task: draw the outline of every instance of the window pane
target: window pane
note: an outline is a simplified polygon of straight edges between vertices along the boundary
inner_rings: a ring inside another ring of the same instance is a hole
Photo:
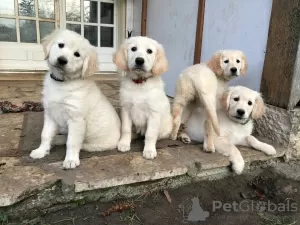
[[[0,18],[0,41],[6,41],[13,42],[17,42],[16,29],[16,23],[15,19],[12,19]]]
[[[101,47],[113,47],[113,39],[114,41],[113,32],[113,27],[105,27],[101,26],[101,42],[100,40],[101,44]]]
[[[108,24],[113,24],[114,22],[114,4],[110,3],[105,3],[101,2],[101,23]]]
[[[77,32],[77,33],[81,34],[81,25],[79,24],[67,24],[66,27],[67,29]]]
[[[98,21],[98,8],[97,6],[98,2],[90,1],[84,1],[84,22],[97,23]]]
[[[38,4],[39,16],[41,18],[45,18],[54,19],[54,0],[38,0]]]
[[[15,15],[14,6],[14,0],[4,0],[4,1],[2,0],[0,6],[0,14],[13,15]]]
[[[33,43],[37,43],[36,28],[36,21],[34,20],[20,20],[20,34],[21,42]]]
[[[51,33],[55,28],[55,23],[53,22],[44,22],[40,21],[39,23],[40,31],[40,39],[42,40],[46,35]]]
[[[24,16],[35,17],[35,7],[34,0],[18,0],[19,6],[19,14],[20,16]]]
[[[69,21],[81,21],[80,8],[80,0],[66,0],[66,20]]]
[[[97,46],[98,46],[98,27],[96,26],[91,26],[85,25],[84,28],[84,37],[89,40],[92,45]]]

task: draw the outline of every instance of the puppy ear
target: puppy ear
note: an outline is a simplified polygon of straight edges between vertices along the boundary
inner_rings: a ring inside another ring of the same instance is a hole
[[[223,72],[223,68],[222,70],[221,65],[222,53],[220,52],[216,52],[212,57],[207,63],[207,66],[218,76],[222,76]]]
[[[252,118],[255,119],[261,118],[265,112],[265,109],[264,102],[261,96],[259,94],[256,99],[253,107],[252,114]]]
[[[58,29],[56,30],[55,30],[51,33],[47,35],[43,38],[41,43],[42,45],[45,56],[45,60],[47,60],[49,58],[49,54],[51,46],[53,42],[54,38],[60,30]]]
[[[113,55],[113,61],[116,66],[120,69],[125,71],[128,70],[127,59],[127,43],[123,43],[120,47],[118,51]]]
[[[248,68],[248,64],[245,54],[242,52],[241,56],[242,62],[241,74],[244,76],[245,76]]]
[[[98,59],[96,51],[93,49],[91,49],[88,54],[84,61],[83,65],[82,74],[82,78],[85,78],[92,75],[97,71],[98,71]]]
[[[156,58],[154,64],[152,68],[152,74],[155,75],[160,75],[168,71],[168,61],[165,54],[164,48],[160,45],[159,45],[157,49]]]
[[[230,99],[231,95],[231,91],[229,87],[223,94],[221,100],[221,104],[223,109],[227,112],[229,108]]]

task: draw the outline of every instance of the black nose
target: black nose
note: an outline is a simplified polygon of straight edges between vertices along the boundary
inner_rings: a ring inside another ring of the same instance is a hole
[[[241,109],[238,109],[237,112],[238,115],[243,116],[245,114],[245,110]]]
[[[135,63],[138,65],[143,65],[144,63],[144,59],[140,57],[138,57],[135,59]]]
[[[229,70],[233,73],[236,73],[237,72],[237,68],[235,67],[233,67]]]
[[[60,56],[57,60],[60,65],[66,65],[68,62],[66,58],[61,56],[61,58]]]

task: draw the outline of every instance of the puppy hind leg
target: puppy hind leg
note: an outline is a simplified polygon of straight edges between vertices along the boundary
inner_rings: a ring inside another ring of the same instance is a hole
[[[215,152],[215,148],[213,138],[214,140],[214,131],[210,120],[206,120],[204,124],[204,129],[205,133],[204,138],[203,148],[205,152]]]
[[[173,126],[172,131],[170,137],[172,140],[176,140],[177,138],[177,137],[181,122],[181,119],[183,111],[184,106],[183,105],[176,102],[174,102],[173,105],[172,110],[173,122]]]

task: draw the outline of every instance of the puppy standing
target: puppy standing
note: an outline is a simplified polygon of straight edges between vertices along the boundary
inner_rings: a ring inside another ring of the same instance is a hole
[[[273,155],[277,153],[274,147],[268,144],[261,142],[251,135],[253,128],[253,119],[258,119],[265,113],[264,103],[259,93],[248,88],[240,86],[227,88],[229,89],[223,93],[222,106],[223,108],[218,110],[218,116],[220,124],[220,137],[214,136],[213,141],[217,152],[229,157],[229,158],[232,163],[233,170],[238,174],[242,173],[244,166],[244,161],[241,154],[235,145],[239,145],[252,147],[269,155]],[[190,117],[187,122],[187,135],[192,139],[200,142],[204,141],[206,132],[203,128],[203,126],[199,128],[199,124],[204,125],[205,118],[203,109],[200,108],[194,109]]]
[[[168,62],[165,56],[163,47],[156,41],[147,37],[132,37],[124,41],[119,50],[114,56],[113,60],[117,67],[125,71],[126,73],[121,82],[120,93],[120,101],[122,109],[121,113],[122,125],[121,138],[118,144],[118,150],[124,152],[130,150],[132,123],[135,127],[137,132],[145,136],[145,143],[143,152],[143,156],[148,159],[152,159],[157,156],[156,147],[156,141],[159,139],[168,138],[172,128],[172,117],[170,111],[170,103],[164,91],[164,83],[159,75],[167,71],[168,67]]]
[[[50,152],[51,142],[57,132],[64,133],[68,133],[67,140],[67,147],[66,156],[63,164],[64,168],[74,168],[80,164],[79,155],[80,149],[82,148],[88,151],[102,151],[116,148],[120,135],[120,121],[116,112],[108,100],[100,91],[93,80],[83,80],[89,76],[94,74],[97,70],[98,61],[96,52],[94,47],[90,45],[89,41],[77,33],[67,30],[56,30],[44,39],[42,43],[49,68],[44,81],[43,97],[44,113],[44,125],[41,137],[41,143],[38,149],[32,151],[29,157],[36,158],[42,158]]]
[[[189,67],[181,73],[176,86],[176,92],[174,100],[172,113],[173,115],[173,128],[171,136],[171,139],[175,140],[181,123],[185,123],[189,117],[192,110],[200,105],[205,108],[207,119],[204,125],[207,132],[205,141],[204,142],[204,150],[210,152],[214,152],[214,148],[212,140],[213,130],[219,135],[219,126],[216,111],[219,107],[217,99],[219,99],[231,79],[246,74],[247,66],[247,62],[243,52],[236,50],[223,50],[215,53],[211,59],[206,63],[197,64]],[[188,144],[190,140],[183,131],[177,136]]]

